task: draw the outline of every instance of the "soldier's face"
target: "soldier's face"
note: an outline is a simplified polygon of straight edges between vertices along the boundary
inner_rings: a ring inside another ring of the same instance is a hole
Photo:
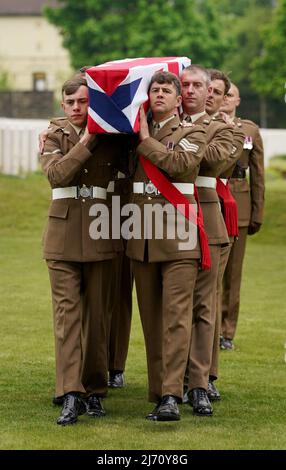
[[[64,92],[63,98],[62,107],[69,121],[73,124],[79,127],[85,127],[87,121],[88,109],[88,88],[82,84],[74,94],[66,95]]]
[[[222,111],[230,115],[235,114],[236,107],[239,106],[240,102],[239,92],[237,87],[236,86],[232,84],[230,89],[228,93],[227,93],[224,101],[220,109],[220,111]]]
[[[211,80],[210,86],[208,90],[208,94],[206,104],[206,109],[208,113],[208,114],[212,115],[216,113],[221,107],[225,101],[226,96],[225,93],[225,86],[224,81],[217,79],[212,81]]]
[[[186,71],[181,75],[182,97],[183,101],[182,102],[184,112],[190,115],[205,111],[206,102],[208,91],[205,75],[199,71],[196,72]]]
[[[154,82],[151,86],[149,93],[150,106],[153,116],[157,116],[158,118],[162,120],[166,117],[166,118],[177,112],[177,110],[181,103],[181,96],[177,96],[176,92],[176,88],[173,83],[169,84],[167,83],[161,84]]]

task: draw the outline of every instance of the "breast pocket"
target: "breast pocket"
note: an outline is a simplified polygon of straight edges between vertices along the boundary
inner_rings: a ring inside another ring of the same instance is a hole
[[[59,254],[63,253],[65,245],[65,241],[67,228],[67,223],[69,207],[67,204],[57,204],[53,203],[49,210],[48,217],[49,217],[46,231],[44,237],[44,251],[51,253]]]

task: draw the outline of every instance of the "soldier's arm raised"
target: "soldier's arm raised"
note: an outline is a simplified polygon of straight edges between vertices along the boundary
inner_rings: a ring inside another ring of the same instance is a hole
[[[228,177],[231,176],[233,170],[237,161],[241,155],[243,151],[243,147],[245,136],[245,135],[241,128],[237,127],[235,127],[233,133],[233,142],[232,151],[228,158],[223,167],[222,173]]]
[[[62,135],[61,131],[57,131],[48,135],[44,147],[44,151],[40,158],[41,163],[43,170],[52,186],[64,187],[70,184],[74,177],[80,170],[86,161],[91,157],[92,153],[86,144],[82,143],[82,139],[85,143],[86,138],[82,137],[80,141],[67,153],[64,156],[61,146],[61,139]]]
[[[194,126],[188,130],[188,132],[183,133],[181,138],[176,143],[173,149],[170,149],[164,144],[151,137],[147,138],[141,142],[137,148],[137,154],[145,156],[149,160],[158,167],[162,169],[172,177],[177,177],[181,175],[186,175],[200,164],[200,163],[205,151],[206,141],[204,128],[200,126]]]
[[[216,169],[218,175],[222,169],[229,158],[233,149],[233,127],[224,123],[218,122],[209,125],[215,126],[215,130],[210,141],[207,145],[204,157],[202,164],[202,168],[206,167],[208,169]]]

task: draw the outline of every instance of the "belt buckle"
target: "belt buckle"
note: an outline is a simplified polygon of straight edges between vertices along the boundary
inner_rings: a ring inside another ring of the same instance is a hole
[[[93,197],[92,196],[92,187],[83,186],[79,188],[79,196],[83,198]]]
[[[145,193],[149,195],[154,194],[158,195],[158,191],[154,184],[152,182],[148,182],[145,186]]]

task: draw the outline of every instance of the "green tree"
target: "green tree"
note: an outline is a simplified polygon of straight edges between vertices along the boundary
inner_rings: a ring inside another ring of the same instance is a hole
[[[273,7],[273,0],[242,0],[235,2],[231,0],[218,0],[218,7],[223,17],[225,38],[229,44],[229,50],[224,58],[222,68],[229,74],[231,79],[238,85],[242,98],[242,104],[240,110],[245,115],[257,122],[263,127],[267,127],[269,120],[274,121],[271,115],[272,109],[276,109],[277,103],[269,102],[258,92],[255,81],[252,76],[252,65],[263,49],[263,43],[261,34],[264,27],[271,22]]]
[[[276,0],[239,0],[234,2],[233,0],[216,0],[220,10],[223,14],[229,15],[237,17],[242,16],[247,16],[249,8],[257,8],[262,7],[271,8],[274,4]]]
[[[227,41],[222,38],[222,22],[218,9],[211,0],[124,0],[80,0],[59,0],[60,7],[56,9],[46,8],[45,12],[49,20],[60,28],[64,41],[64,46],[69,50],[73,66],[77,68],[86,64],[98,64],[108,60],[140,56],[178,56],[182,55],[191,57],[194,62],[199,62],[207,66],[220,66],[221,59],[227,50]]]
[[[218,0],[219,7],[223,16],[225,38],[230,47],[223,60],[223,68],[230,73],[232,80],[244,89],[252,88],[253,83],[250,79],[251,66],[254,60],[261,52],[263,46],[260,32],[265,25],[270,22],[272,9],[272,4],[270,0],[261,1],[251,0],[240,0],[238,3],[231,0]]]
[[[266,26],[263,30],[262,36],[263,42],[263,48],[259,57],[256,58],[253,62],[251,76],[254,88],[262,95],[275,97],[281,99],[285,94],[286,72],[286,64],[284,55],[286,48],[286,0],[278,0],[277,5],[273,13],[273,17],[271,23]]]

